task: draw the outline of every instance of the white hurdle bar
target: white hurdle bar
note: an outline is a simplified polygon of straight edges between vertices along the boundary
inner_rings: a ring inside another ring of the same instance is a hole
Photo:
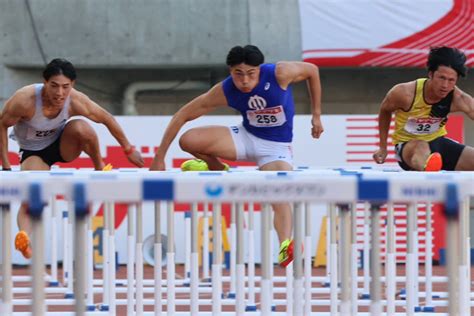
[[[244,202],[295,202],[294,216],[295,258],[293,265],[293,300],[291,313],[296,314],[311,311],[303,281],[304,272],[312,270],[303,267],[302,249],[304,229],[303,221],[304,203],[317,202],[335,203],[341,214],[341,231],[344,235],[341,245],[341,261],[354,263],[348,245],[353,234],[348,223],[351,205],[355,205],[355,201],[369,201],[372,218],[372,251],[376,254],[379,248],[377,231],[380,227],[377,219],[381,203],[390,202],[414,203],[418,201],[441,202],[446,205],[449,233],[448,244],[449,300],[449,314],[454,315],[470,306],[470,295],[461,295],[467,285],[459,280],[468,273],[467,254],[468,238],[462,238],[462,248],[459,250],[458,213],[466,211],[466,199],[473,194],[473,173],[458,174],[454,173],[427,174],[419,173],[393,175],[374,172],[341,175],[328,172],[272,172],[213,173],[212,177],[199,174],[163,173],[126,173],[76,172],[69,176],[53,177],[48,173],[0,173],[0,202],[2,206],[3,232],[8,232],[9,212],[7,204],[13,202],[29,202],[33,223],[33,310],[36,316],[45,313],[42,251],[37,251],[43,247],[41,217],[44,204],[54,195],[61,194],[74,203],[75,225],[74,249],[76,266],[74,289],[76,312],[80,316],[86,313],[86,306],[90,305],[80,293],[86,293],[86,277],[87,273],[86,256],[86,236],[88,204],[99,201],[122,202],[137,206],[136,259],[136,282],[128,282],[128,286],[135,286],[135,301],[137,314],[143,312],[143,265],[141,253],[141,201],[213,202],[214,242],[220,245],[220,202],[240,202],[236,215],[236,238],[241,241],[243,232],[240,226]],[[269,239],[271,211],[264,206],[262,224],[262,248],[261,313],[266,314],[272,311],[272,290]],[[331,306],[336,301],[336,308],[331,308],[332,315],[353,313],[354,294],[348,278],[353,270],[347,270],[344,263],[341,276],[342,288],[338,290],[337,265],[333,264],[331,270]],[[11,241],[3,236],[2,294],[1,309],[2,314],[9,315],[13,309],[11,286]],[[167,307],[168,313],[173,313],[176,307],[175,294],[173,226],[173,212],[172,203],[168,203],[168,254]],[[380,255],[372,255],[371,259],[370,310],[373,315],[381,314],[385,305],[381,298]],[[214,245],[212,277],[213,314],[222,313],[222,289],[220,249]],[[236,310],[240,315],[245,308],[245,290],[242,286],[244,268],[242,244],[238,241],[236,263]],[[197,271],[197,245],[191,244],[191,314],[199,313],[199,297]],[[155,307],[161,307],[161,274],[160,260],[155,263]],[[103,272],[109,279],[103,285],[108,284],[109,304],[116,305],[115,272]],[[160,217],[155,215],[155,251],[161,256],[161,234],[158,230]],[[191,224],[193,235],[197,229],[197,210],[193,210]],[[408,315],[414,314],[412,297],[407,295]],[[451,254],[460,250],[460,265]],[[461,226],[461,234],[466,235],[466,229],[464,221]],[[114,257],[114,253],[109,251],[105,254]],[[115,271],[114,265],[108,268]]]

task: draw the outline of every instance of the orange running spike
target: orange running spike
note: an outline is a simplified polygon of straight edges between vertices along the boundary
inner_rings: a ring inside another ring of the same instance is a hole
[[[22,253],[22,254],[26,259],[30,259],[32,255],[32,250],[30,246],[30,240],[28,235],[25,231],[21,231],[17,233],[15,240],[15,248]]]
[[[440,153],[436,152],[433,152],[428,158],[425,164],[424,171],[430,172],[434,172],[439,171],[442,169],[442,157]]]

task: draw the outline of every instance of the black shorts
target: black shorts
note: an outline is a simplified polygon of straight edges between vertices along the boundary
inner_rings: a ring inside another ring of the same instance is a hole
[[[440,153],[442,157],[442,170],[454,171],[460,156],[465,147],[465,145],[459,143],[449,138],[445,137],[439,137],[428,143],[431,151],[431,153],[436,152]],[[403,148],[406,143],[400,143],[395,146],[395,149],[398,155],[400,160],[398,162],[401,168],[408,171],[413,170],[403,159]]]
[[[20,163],[23,163],[28,157],[32,156],[36,156],[40,157],[43,161],[51,167],[54,163],[59,162],[67,162],[61,157],[60,150],[60,146],[61,134],[57,140],[42,150],[36,151],[21,149],[20,147]]]

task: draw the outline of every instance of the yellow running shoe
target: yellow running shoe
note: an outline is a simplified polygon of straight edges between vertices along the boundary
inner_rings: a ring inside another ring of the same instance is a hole
[[[103,167],[102,171],[111,171],[113,169],[113,165],[109,163]]]
[[[15,239],[15,249],[21,252],[23,256],[27,259],[30,259],[32,255],[32,250],[30,244],[30,240],[28,234],[24,231],[19,231],[16,236]]]
[[[209,169],[207,164],[204,160],[198,159],[191,159],[186,161],[181,164],[181,170],[184,171],[208,171]]]
[[[181,170],[184,171],[209,171],[208,165],[207,164],[204,160],[198,159],[192,159],[186,161],[181,164]],[[230,167],[229,168],[229,164],[223,163],[224,167],[223,171],[228,171]]]
[[[281,243],[280,248],[279,254],[278,258],[280,266],[285,267],[293,261],[293,247],[294,243],[293,240],[287,239]]]

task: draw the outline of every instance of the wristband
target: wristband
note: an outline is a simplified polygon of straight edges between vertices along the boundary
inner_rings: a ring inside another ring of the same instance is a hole
[[[135,147],[131,146],[127,149],[124,149],[123,151],[126,156],[130,155],[134,150],[134,148]]]

